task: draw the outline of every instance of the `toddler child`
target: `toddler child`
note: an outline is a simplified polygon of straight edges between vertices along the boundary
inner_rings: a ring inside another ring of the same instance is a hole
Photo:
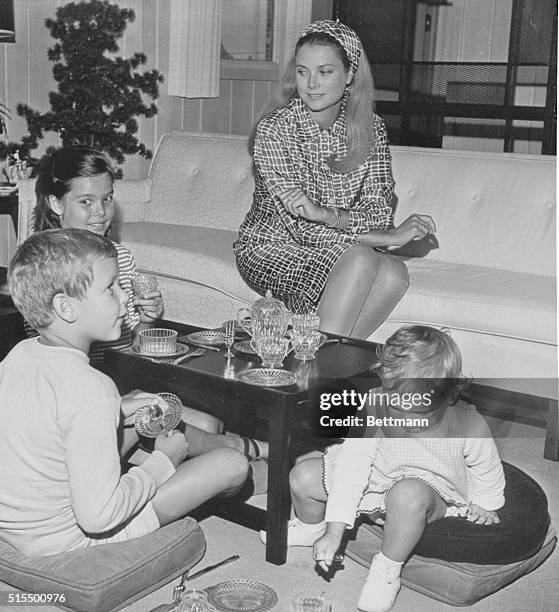
[[[9,286],[14,303],[28,321],[40,335],[20,342],[0,364],[0,483],[0,537],[27,555],[49,555],[97,544],[133,538],[152,531],[183,516],[215,495],[235,492],[245,481],[248,467],[245,455],[231,448],[220,448],[194,457],[184,435],[177,432],[157,437],[154,452],[140,465],[121,475],[116,433],[121,417],[127,418],[142,406],[157,404],[157,395],[135,393],[122,399],[111,379],[89,364],[87,354],[93,341],[112,342],[119,338],[129,295],[119,286],[116,248],[110,241],[94,232],[75,229],[41,231],[30,236],[18,249],[9,268]]]
[[[329,568],[340,545],[344,531],[354,525],[355,516],[365,512],[384,524],[381,550],[373,559],[367,579],[359,597],[358,608],[365,612],[385,612],[392,608],[400,588],[400,569],[414,549],[429,523],[447,516],[463,516],[466,520],[485,525],[499,523],[496,511],[504,505],[504,474],[496,446],[485,421],[472,406],[456,400],[461,386],[461,354],[451,337],[426,325],[401,328],[388,339],[381,353],[378,370],[382,387],[371,392],[370,397],[381,399],[367,409],[377,417],[425,418],[428,425],[408,428],[384,427],[367,431],[366,438],[346,439],[343,443],[328,447],[322,457],[303,456],[289,475],[295,518],[288,526],[288,545],[313,546],[313,557],[325,571]],[[413,407],[408,400],[414,390],[423,398]],[[427,388],[428,398],[423,393]]]

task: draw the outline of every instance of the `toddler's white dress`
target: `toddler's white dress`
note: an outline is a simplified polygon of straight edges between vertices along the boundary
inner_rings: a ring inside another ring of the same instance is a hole
[[[375,518],[384,514],[387,494],[394,484],[405,477],[419,479],[431,487],[450,506],[446,516],[455,516],[471,502],[487,510],[496,510],[504,504],[504,474],[498,452],[487,423],[473,406],[460,402],[447,408],[442,420],[433,430],[416,435],[399,430],[398,435],[407,437],[390,437],[391,431],[379,429],[374,438],[345,439],[343,443],[328,447],[323,456],[323,484],[328,497],[325,521],[330,522],[346,522],[351,528],[357,514],[368,513]]]

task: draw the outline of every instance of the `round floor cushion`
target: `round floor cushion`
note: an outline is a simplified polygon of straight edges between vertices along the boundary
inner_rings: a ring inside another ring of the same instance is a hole
[[[476,525],[460,518],[446,518],[429,525],[414,552],[403,568],[402,581],[404,585],[417,591],[453,605],[470,605],[501,588],[541,564],[553,551],[557,538],[549,518],[546,496],[540,486],[529,476],[514,466],[503,462],[506,483],[505,490],[505,506],[498,511],[501,524],[489,526]],[[382,528],[364,518],[347,544],[346,552],[349,557],[362,564],[368,566],[382,544]]]
[[[414,552],[422,556],[451,561],[484,564],[504,564],[522,560],[531,556],[540,549],[547,533],[550,521],[546,495],[536,481],[518,468],[503,462],[506,483],[505,488],[505,506],[498,511],[500,523],[492,526],[477,525],[460,518],[447,518],[430,524]]]

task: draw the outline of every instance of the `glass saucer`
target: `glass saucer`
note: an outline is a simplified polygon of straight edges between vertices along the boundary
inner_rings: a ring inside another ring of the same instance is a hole
[[[251,343],[251,338],[233,343],[233,347],[237,352],[253,355],[257,355],[257,352],[252,348]]]
[[[245,579],[240,579],[223,582],[213,587],[207,588],[208,596],[208,601],[220,612],[236,612],[241,611],[262,612],[266,612],[272,609],[278,602],[278,598],[276,592],[268,586],[262,583],[256,581]]]
[[[219,346],[225,344],[225,333],[221,331],[208,330],[190,333],[184,337],[187,342],[201,346]]]
[[[297,376],[295,373],[281,369],[267,368],[254,368],[241,371],[237,377],[239,381],[256,386],[274,387],[285,386],[296,384],[297,380]]]
[[[135,345],[131,347],[132,351],[136,354],[141,356],[158,359],[166,359],[175,358],[184,355],[190,351],[190,347],[184,344],[177,342],[175,351],[168,353],[156,353],[141,351],[139,345]]]

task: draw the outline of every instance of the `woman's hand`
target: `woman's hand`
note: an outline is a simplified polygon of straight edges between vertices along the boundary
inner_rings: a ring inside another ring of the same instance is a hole
[[[475,504],[471,503],[468,507],[467,515],[466,516],[466,520],[478,524],[484,525],[499,524],[500,520],[498,516],[496,511],[490,511],[483,508]]]
[[[125,419],[132,416],[137,410],[145,406],[154,406],[158,404],[159,399],[157,395],[141,391],[141,390],[136,389],[122,396],[121,401],[121,411]]]
[[[326,208],[315,205],[303,192],[300,188],[294,188],[281,194],[279,197],[287,212],[296,217],[302,217],[314,222],[327,223],[333,220],[330,217],[333,213]]]
[[[141,323],[153,323],[154,320],[160,318],[163,312],[163,300],[160,291],[155,290],[148,293],[143,298],[137,297],[134,298],[134,303],[139,309]]]
[[[418,240],[423,238],[428,234],[436,232],[436,226],[434,221],[431,216],[427,215],[413,214],[406,219],[403,223],[391,230],[391,235],[393,238],[389,246],[396,247],[400,247],[413,240]]]

